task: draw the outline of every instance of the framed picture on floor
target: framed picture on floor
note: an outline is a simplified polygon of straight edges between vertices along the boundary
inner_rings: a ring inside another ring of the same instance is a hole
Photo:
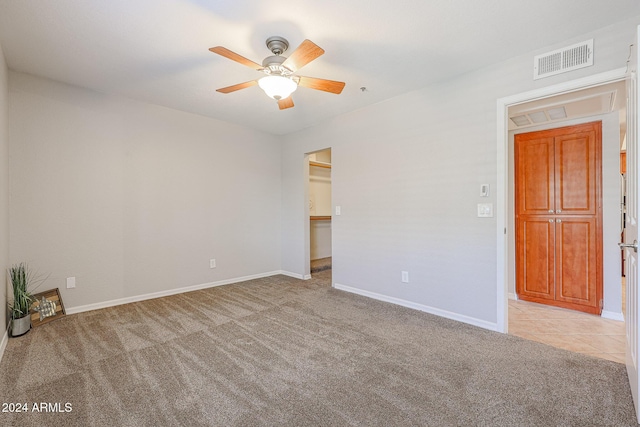
[[[58,288],[57,288],[39,293],[33,295],[35,299],[30,308],[32,326],[36,327],[54,320],[62,318],[66,315],[62,299]]]

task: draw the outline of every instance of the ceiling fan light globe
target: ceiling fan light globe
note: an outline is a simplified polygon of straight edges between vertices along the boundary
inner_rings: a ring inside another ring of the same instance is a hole
[[[297,84],[291,79],[286,77],[270,75],[262,78],[258,81],[258,84],[263,91],[270,97],[277,100],[284,99],[290,96],[297,88]]]

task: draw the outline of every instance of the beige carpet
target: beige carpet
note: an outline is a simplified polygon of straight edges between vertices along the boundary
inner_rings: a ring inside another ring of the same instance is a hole
[[[323,271],[328,270],[332,268],[332,257],[325,257],[327,258],[322,258],[310,261],[310,270],[311,274],[316,273]]]
[[[0,392],[3,402],[26,402],[31,412],[33,403],[71,404],[71,412],[0,414],[0,425],[29,426],[509,426],[628,426],[637,425],[624,366],[504,335],[329,288],[330,269],[304,281],[278,276],[70,316],[10,340],[0,367]]]

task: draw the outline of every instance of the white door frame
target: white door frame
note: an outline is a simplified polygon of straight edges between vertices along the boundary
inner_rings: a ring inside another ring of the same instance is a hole
[[[497,100],[497,171],[496,194],[496,221],[497,257],[497,310],[496,331],[508,333],[508,298],[507,279],[509,270],[516,267],[509,265],[508,256],[508,240],[513,237],[508,234],[508,208],[510,201],[507,194],[509,175],[508,140],[508,108],[515,105],[605,84],[623,80],[627,77],[627,68],[621,68],[598,74],[591,76],[501,98]]]

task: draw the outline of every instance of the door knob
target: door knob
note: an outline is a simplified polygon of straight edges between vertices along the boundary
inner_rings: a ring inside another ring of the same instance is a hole
[[[627,244],[623,243],[623,242],[618,244],[620,248],[633,248],[634,252],[638,253],[638,242],[635,238],[633,244]]]

